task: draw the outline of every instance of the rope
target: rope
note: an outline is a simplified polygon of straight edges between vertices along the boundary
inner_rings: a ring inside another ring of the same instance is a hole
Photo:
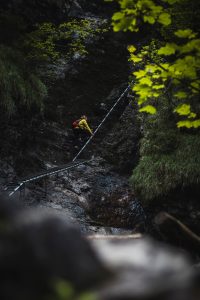
[[[21,187],[27,183],[32,182],[30,181],[35,181],[35,180],[49,176],[54,175],[63,171],[67,171],[66,170],[74,168],[87,162],[91,161],[92,160],[88,160],[86,161],[80,162],[75,164],[75,165],[70,166],[58,169],[59,170],[56,170],[44,173],[44,174],[34,176],[28,179],[26,179],[20,182],[18,186],[10,193],[9,192],[9,196],[11,196],[18,191]]]
[[[78,163],[76,165],[70,166],[63,168],[58,169],[53,171],[47,172],[43,174],[34,176],[28,179],[26,179],[20,182],[18,186],[10,193],[9,194],[10,197],[15,193],[24,185],[29,182],[34,181],[38,179],[43,178],[47,176],[53,175],[69,169],[75,168],[75,167],[85,163],[91,161],[91,158],[90,160]],[[128,86],[120,96],[103,119],[95,130],[93,134],[84,145],[81,149],[76,155],[73,159],[72,162],[74,162],[80,155],[91,141],[94,137],[98,131],[104,123],[114,109],[130,88],[130,85],[128,85]]]
[[[100,123],[96,129],[93,134],[84,145],[76,155],[72,161],[75,161],[80,155],[91,141],[94,137],[103,124],[106,120],[117,105],[124,96],[129,89],[130,89],[130,85],[128,85],[128,86],[117,100],[106,115]]]
[[[24,183],[22,181],[9,195],[10,198],[16,191],[17,193],[17,189],[18,190],[22,187]]]

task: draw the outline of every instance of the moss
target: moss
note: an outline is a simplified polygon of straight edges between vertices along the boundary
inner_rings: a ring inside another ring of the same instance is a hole
[[[0,46],[0,104],[3,109],[10,115],[14,113],[18,107],[19,110],[23,106],[30,108],[34,105],[36,105],[41,108],[42,108],[43,99],[47,96],[47,90],[45,86],[40,79],[36,74],[30,72],[27,68],[26,64],[22,55],[14,49],[14,50],[9,47],[4,46]]]
[[[36,106],[40,108],[44,108],[43,101],[47,95],[47,91],[49,87],[55,79],[55,73],[48,72],[52,65],[56,66],[62,60],[67,61],[71,59],[79,59],[84,57],[88,54],[87,47],[96,36],[99,36],[108,30],[108,26],[106,21],[100,21],[93,18],[80,19],[72,19],[64,23],[57,25],[50,22],[28,25],[26,18],[16,16],[13,12],[0,12],[0,23],[1,27],[0,32],[0,65],[0,103],[1,109],[11,115],[23,108],[25,112],[29,109]]]

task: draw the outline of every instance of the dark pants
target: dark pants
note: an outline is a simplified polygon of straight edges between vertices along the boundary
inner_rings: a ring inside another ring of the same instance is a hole
[[[79,144],[77,145],[82,146],[87,140],[89,136],[89,134],[86,130],[78,128],[73,128],[73,131],[75,139],[76,144]]]

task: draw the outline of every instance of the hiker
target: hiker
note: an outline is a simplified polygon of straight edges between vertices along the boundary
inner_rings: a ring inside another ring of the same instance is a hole
[[[83,142],[84,138],[88,137],[88,135],[93,135],[92,131],[87,122],[87,116],[84,115],[80,117],[81,118],[77,120],[72,123],[73,132],[76,138]]]

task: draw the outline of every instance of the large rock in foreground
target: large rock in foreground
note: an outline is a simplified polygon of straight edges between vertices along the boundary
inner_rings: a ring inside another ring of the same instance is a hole
[[[22,211],[18,208],[13,207],[9,199],[1,199],[0,206],[1,229],[0,234],[0,267],[1,271],[0,280],[0,300],[31,300],[60,299],[56,293],[55,284],[59,282],[66,282],[72,286],[76,292],[90,291],[96,294],[96,299],[106,300],[117,299],[125,299],[188,300],[198,300],[200,296],[195,268],[191,264],[187,257],[179,251],[158,243],[148,238],[139,238],[135,240],[131,237],[116,237],[112,238],[103,236],[99,238],[95,236],[83,237],[77,228],[71,225],[60,217],[43,211],[34,210]]]
[[[68,282],[77,290],[81,291],[92,287],[106,278],[109,273],[100,261],[88,242],[82,237],[78,228],[72,225],[63,218],[40,209],[22,211],[11,203],[10,199],[1,199],[0,208],[1,225],[0,236],[0,267],[1,271],[0,278],[0,300],[24,300],[47,299],[47,295],[55,296],[57,282],[64,281]]]
[[[113,280],[109,282],[98,290],[99,299],[106,300],[116,299],[118,300],[133,299],[131,300],[146,299],[185,300],[189,300],[193,299],[197,300],[200,295],[194,297],[194,273],[187,258],[183,254],[176,250],[156,242],[148,238],[132,239],[123,240],[124,238],[109,239],[101,237],[103,238],[94,239],[91,241],[96,251],[105,265],[112,270],[115,275]]]

